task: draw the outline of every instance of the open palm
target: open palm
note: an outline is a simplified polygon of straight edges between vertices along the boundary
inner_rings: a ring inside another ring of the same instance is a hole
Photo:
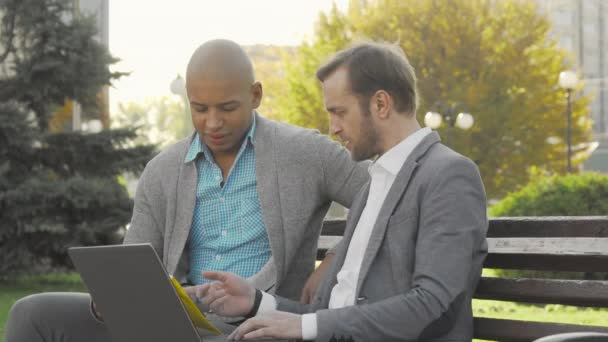
[[[202,273],[203,277],[216,281],[212,283],[197,286],[195,292],[196,297],[200,298],[215,313],[219,315],[228,317],[243,316],[249,313],[253,307],[255,296],[255,288],[244,279],[232,273],[224,272],[207,271]]]

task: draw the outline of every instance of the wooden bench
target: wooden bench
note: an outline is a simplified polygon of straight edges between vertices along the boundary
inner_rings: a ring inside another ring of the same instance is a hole
[[[504,217],[490,219],[488,234],[489,251],[483,268],[500,269],[552,271],[579,272],[608,272],[608,216],[595,217]],[[558,304],[600,308],[608,308],[608,280],[498,278],[482,277],[475,293],[474,298],[525,303],[544,304]],[[532,341],[543,336],[571,332],[597,332],[608,333],[608,327],[568,324],[535,322],[512,319],[499,319],[474,317],[474,337],[478,339],[504,341]],[[333,246],[343,236],[345,221],[341,220],[325,221],[319,243],[318,259],[322,259],[328,247]]]

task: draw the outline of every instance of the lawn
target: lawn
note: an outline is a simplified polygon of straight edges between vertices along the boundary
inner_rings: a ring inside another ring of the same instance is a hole
[[[512,318],[535,321],[547,321],[565,323],[608,326],[608,309],[593,309],[559,305],[523,305],[507,302],[474,300],[474,314],[479,317]],[[23,277],[9,284],[0,284],[0,342],[4,341],[4,327],[10,307],[18,299],[33,293],[60,291],[86,291],[78,275],[74,273],[63,274],[59,273],[49,274],[50,275]]]

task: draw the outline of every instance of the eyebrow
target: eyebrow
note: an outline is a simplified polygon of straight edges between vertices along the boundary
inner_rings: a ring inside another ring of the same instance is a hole
[[[220,103],[214,106],[220,107],[229,105],[234,104],[240,104],[240,101],[236,100],[231,100],[229,101]],[[195,102],[196,101],[190,101],[191,106],[192,105],[199,106],[209,106],[208,104]]]
[[[344,110],[344,107],[340,106],[333,106],[331,107],[326,107],[326,110],[331,113],[334,113],[341,110]]]

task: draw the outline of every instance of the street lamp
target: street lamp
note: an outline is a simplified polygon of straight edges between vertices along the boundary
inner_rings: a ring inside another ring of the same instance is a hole
[[[185,97],[187,96],[186,92],[185,83],[184,79],[178,74],[175,79],[171,82],[170,87],[170,89],[173,94]]]
[[[189,115],[189,101],[187,95],[186,87],[185,82],[181,75],[178,74],[175,79],[171,82],[170,87],[171,92],[176,95],[180,97],[183,103],[184,108],[184,112]]]
[[[572,166],[571,162],[572,152],[571,129],[571,99],[572,91],[578,86],[579,80],[577,74],[573,71],[562,71],[559,75],[559,79],[558,83],[561,88],[566,90],[567,96],[567,167],[568,173],[572,173]]]
[[[470,129],[474,123],[474,118],[470,113],[463,112],[456,114],[456,110],[459,104],[449,105],[445,105],[442,103],[432,106],[439,109],[439,111],[430,111],[425,114],[424,121],[425,125],[433,129],[440,127],[441,123],[445,120],[448,126],[447,132],[446,143],[449,147],[450,141],[451,129],[456,126],[461,129],[466,130]]]

